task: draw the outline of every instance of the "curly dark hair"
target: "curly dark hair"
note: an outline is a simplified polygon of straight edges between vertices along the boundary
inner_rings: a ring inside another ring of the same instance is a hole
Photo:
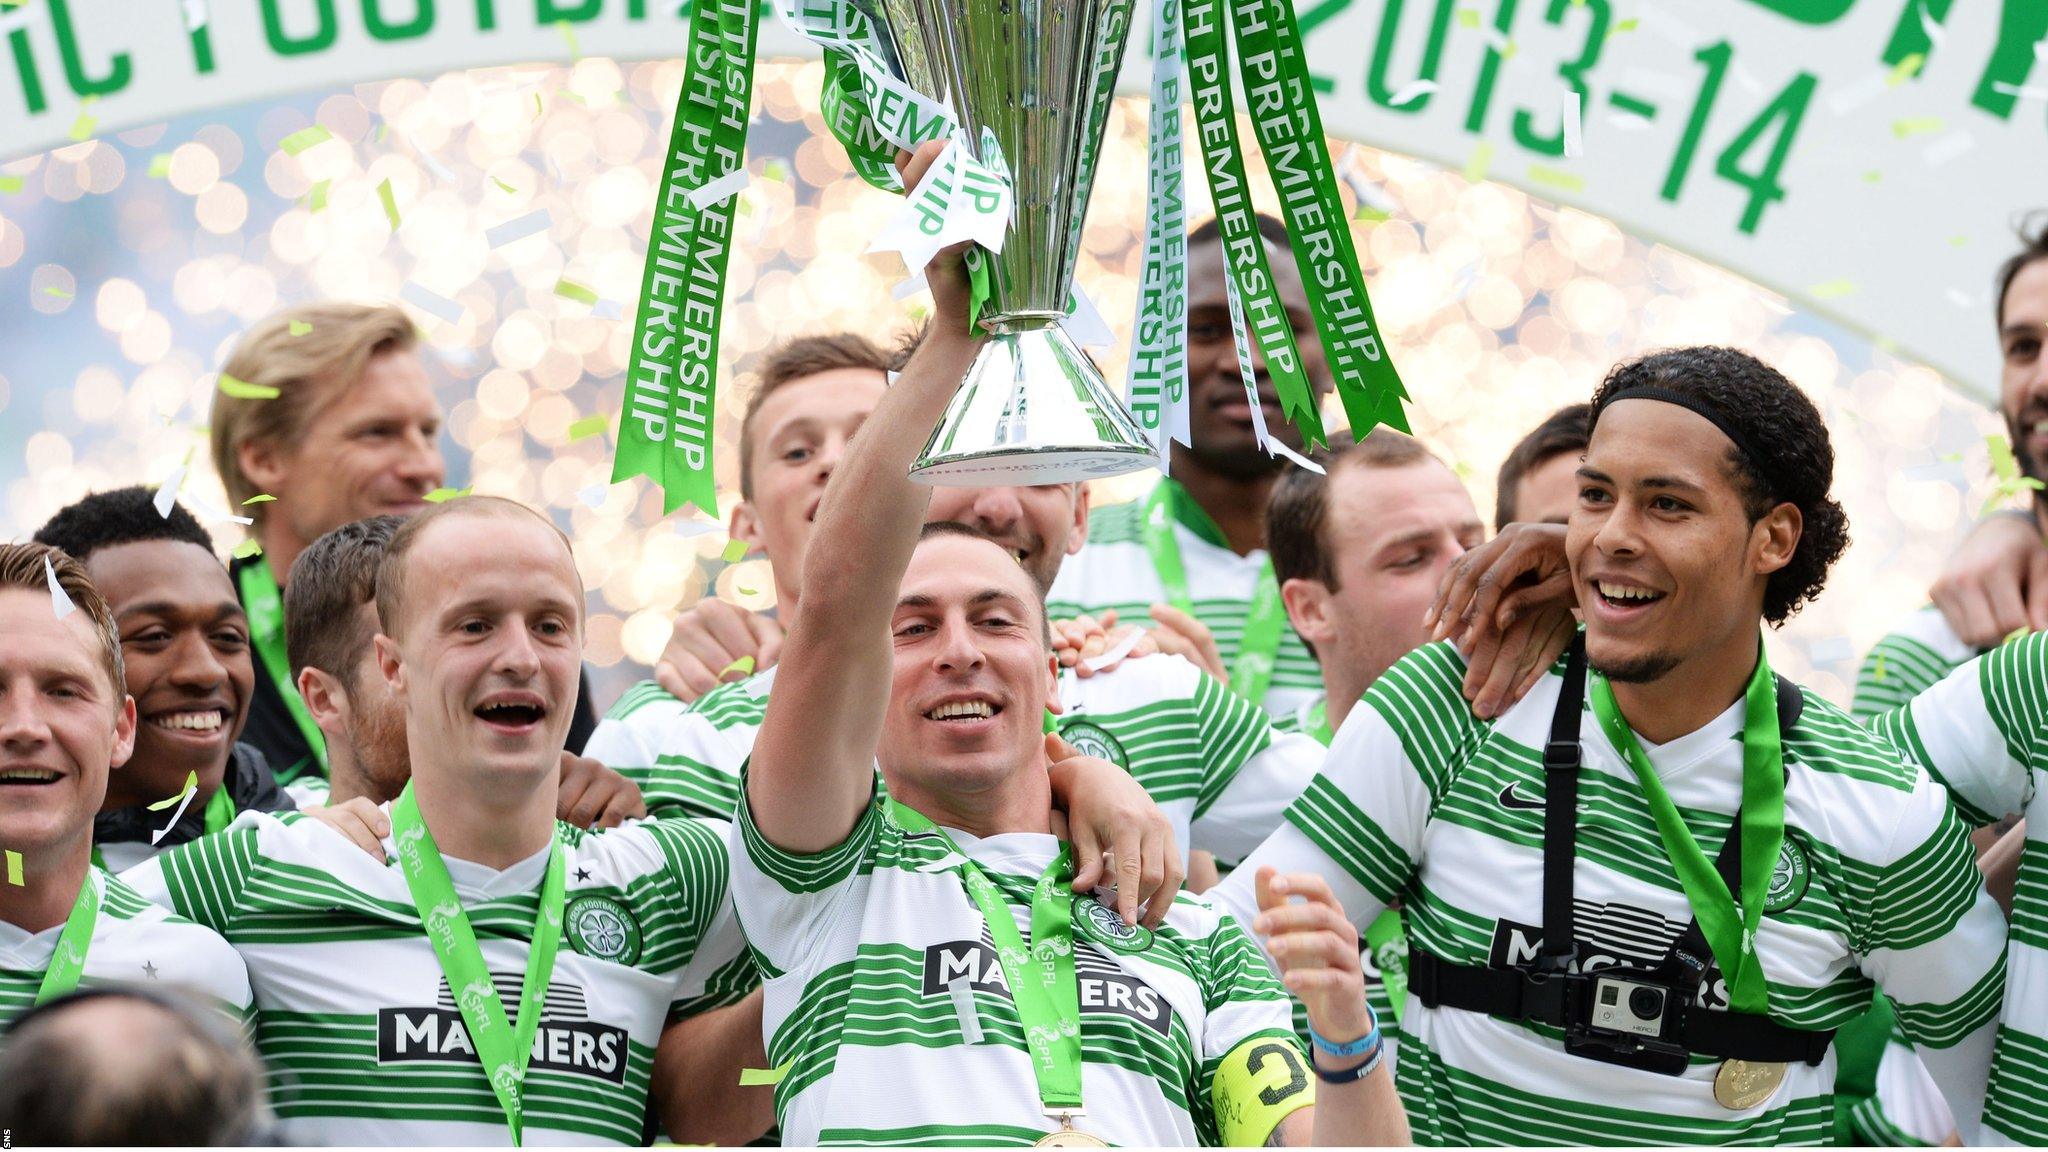
[[[2017,276],[2025,267],[2038,260],[2048,259],[2048,210],[2037,210],[2025,214],[2017,223],[2016,229],[2022,248],[2002,263],[1996,275],[1997,293],[1994,320],[2001,331],[2004,326],[2004,309],[2011,285]]]
[[[213,541],[199,521],[181,505],[173,503],[168,517],[159,515],[154,505],[156,490],[146,486],[131,486],[93,493],[59,510],[33,534],[36,542],[60,548],[83,564],[95,550],[136,542],[165,541],[191,543],[213,553]]]
[[[1792,503],[1802,515],[1803,530],[1790,563],[1768,577],[1763,606],[1764,620],[1777,627],[1822,591],[1829,570],[1849,546],[1848,518],[1841,505],[1830,496],[1834,455],[1825,422],[1814,404],[1780,372],[1747,353],[1728,347],[1699,346],[1658,351],[1616,366],[1596,390],[1586,422],[1589,441],[1603,410],[1618,394],[1634,387],[1655,386],[1695,399],[1713,411],[1748,444],[1750,451],[1731,445],[1725,464],[1741,486],[1745,510],[1754,524],[1779,503]]]

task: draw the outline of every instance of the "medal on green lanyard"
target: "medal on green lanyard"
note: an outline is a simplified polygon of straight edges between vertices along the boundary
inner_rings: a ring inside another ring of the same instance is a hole
[[[1024,1030],[1041,1102],[1047,1116],[1060,1121],[1063,1135],[1094,1141],[1072,1129],[1071,1118],[1082,1113],[1081,1056],[1079,1001],[1073,954],[1072,899],[1065,887],[1072,875],[1071,848],[1064,843],[1035,885],[1032,903],[1032,940],[1027,947],[1003,898],[974,862],[954,844],[948,834],[923,815],[892,799],[888,812],[899,827],[914,834],[937,833],[962,861],[956,870],[985,918]]]
[[[92,875],[88,872],[56,944],[51,960],[39,987],[35,1003],[40,1004],[71,992],[79,984],[87,954],[96,925],[99,908],[99,897]]]
[[[280,590],[266,558],[258,558],[240,571],[238,579],[244,607],[249,620],[251,636],[262,664],[324,776],[328,765],[323,734],[312,719],[292,680],[286,648]]]
[[[442,858],[418,809],[410,782],[391,809],[392,833],[400,868],[445,977],[458,1004],[470,1038],[506,1118],[514,1146],[521,1146],[523,1129],[523,1083],[561,935],[565,892],[565,867],[558,833],[550,847],[515,1024],[508,1024],[504,1008]]]
[[[1757,665],[1745,692],[1742,790],[1740,812],[1742,839],[1739,903],[1686,826],[1628,724],[1621,715],[1606,677],[1593,675],[1589,701],[1605,733],[1628,762],[1641,787],[1667,853],[1730,990],[1731,1010],[1756,1015],[1768,1012],[1767,987],[1755,950],[1755,936],[1784,833],[1784,776],[1774,680],[1760,641]]]
[[[1255,703],[1262,703],[1269,688],[1285,616],[1275,574],[1269,559],[1262,567],[1252,595],[1236,658],[1232,664],[1230,690]],[[1172,526],[1180,511],[1180,487],[1169,480],[1160,481],[1146,500],[1142,529],[1144,543],[1172,606],[1192,616],[1194,611],[1181,550]]]
[[[210,835],[220,832],[230,825],[237,816],[237,809],[229,792],[228,781],[224,778],[203,810],[203,834]]]

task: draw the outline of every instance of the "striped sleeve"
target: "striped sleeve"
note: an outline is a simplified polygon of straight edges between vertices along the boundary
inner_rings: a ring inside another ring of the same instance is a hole
[[[1859,667],[1853,691],[1851,714],[1860,721],[1900,707],[1947,675],[1956,666],[1955,662],[1929,646],[1904,634],[1894,633],[1883,637],[1868,653]]]
[[[169,850],[121,874],[122,881],[145,898],[226,936],[235,918],[240,898],[259,860],[262,825],[274,822],[273,818],[246,812],[229,828]]]
[[[649,694],[645,683],[626,694],[596,728],[584,752],[632,781],[640,790],[652,817],[695,817],[731,820],[739,798],[738,769],[747,749],[738,748],[704,715],[696,713],[667,693]]]
[[[1234,867],[1281,824],[1286,809],[1306,788],[1322,763],[1324,748],[1306,735],[1276,733],[1266,715],[1256,704],[1232,692],[1207,675],[1196,673],[1191,705],[1197,717],[1204,768],[1201,789],[1190,831],[1191,848],[1211,852],[1224,867]]]
[[[1314,1101],[1312,1090],[1303,1101],[1297,1095],[1312,1087],[1307,1080],[1308,1057],[1293,1029],[1292,1001],[1263,952],[1244,928],[1229,915],[1221,915],[1216,929],[1207,940],[1208,963],[1203,966],[1204,1030],[1197,1043],[1201,1062],[1196,1092],[1190,1097],[1190,1110],[1206,1141],[1224,1142],[1238,1124],[1225,1123],[1227,1116],[1251,1111],[1229,1099],[1233,1091],[1258,1090],[1265,1105],[1266,1121],[1271,1124],[1295,1108]],[[1266,1075],[1257,1081],[1227,1075],[1219,1086],[1218,1075],[1232,1059],[1253,1061]],[[1272,1070],[1262,1068],[1267,1059],[1273,1061]],[[1254,1051],[1239,1051],[1257,1042]]]
[[[744,793],[728,838],[732,861],[732,898],[746,940],[770,975],[802,967],[847,900],[855,898],[853,881],[861,874],[881,835],[883,798],[878,790],[844,842],[815,854],[794,853],[772,844],[756,825]]]
[[[1946,785],[1965,820],[1977,827],[2023,811],[2032,794],[2028,765],[2048,717],[2048,633],[2035,633],[1967,662],[1901,707],[1871,719],[1871,728]]]
[[[1849,893],[1851,943],[1864,969],[1892,1001],[1901,1031],[1917,1048],[1930,1076],[1945,1094],[1963,1132],[1972,1134],[1981,1109],[2005,978],[2005,921],[1982,885],[1965,828],[1940,785],[1924,772],[1916,772],[1912,791],[1899,796],[1892,831],[1877,860],[1842,860]]]

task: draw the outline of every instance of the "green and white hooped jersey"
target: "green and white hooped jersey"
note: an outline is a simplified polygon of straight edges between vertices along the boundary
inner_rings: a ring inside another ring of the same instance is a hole
[[[1066,559],[1048,594],[1047,613],[1053,620],[1116,609],[1120,622],[1147,623],[1152,604],[1168,602],[1168,594],[1142,540],[1144,500],[1099,507],[1091,511],[1087,545]],[[1263,549],[1241,557],[1226,545],[1219,531],[1189,501],[1181,501],[1190,511],[1189,517],[1175,520],[1172,527],[1181,550],[1194,615],[1213,632],[1226,668],[1234,666],[1257,582],[1269,562]],[[1319,667],[1297,634],[1283,622],[1270,685],[1262,706],[1270,717],[1286,716],[1322,690]]]
[[[2012,814],[2028,818],[2013,907],[2007,956],[2008,982],[1983,1118],[1985,1140],[2032,1145],[2048,1144],[2048,634],[2036,633],[2005,644],[1963,665],[1905,707],[1874,720],[1872,725],[1948,785],[1965,820],[1979,826]]]
[[[246,962],[255,998],[258,1049],[271,1075],[271,1099],[288,1139],[305,1144],[380,1145],[506,1144],[510,1140],[502,1113],[397,864],[379,862],[316,820],[290,824],[246,813],[226,830],[165,854],[129,875],[139,892],[222,933]],[[753,978],[727,892],[728,861],[722,824],[687,820],[638,822],[596,835],[561,824],[567,883],[563,935],[526,1077],[524,1134],[527,1145],[637,1145],[641,1141],[655,1048],[666,1022],[743,996]],[[548,853],[544,850],[501,871],[449,857],[445,862],[508,1014],[516,1013]]]
[[[1907,616],[1894,631],[1881,638],[1860,664],[1853,694],[1851,713],[1863,722],[1903,706],[1983,651],[1965,643],[1936,608],[1928,605]]]
[[[250,981],[240,956],[217,932],[160,908],[120,879],[96,867],[87,876],[100,894],[99,913],[87,952],[79,986],[110,982],[178,986],[210,999],[240,1020],[248,1020],[251,1003]],[[62,923],[34,934],[0,920],[0,1029],[33,1007],[63,929]]]
[[[1059,681],[1063,712],[1054,719],[1061,736],[1084,753],[1108,760],[1130,771],[1172,821],[1181,850],[1209,850],[1226,867],[1241,860],[1278,826],[1287,807],[1314,776],[1324,757],[1321,745],[1304,734],[1279,734],[1261,711],[1178,656],[1159,655],[1126,661],[1113,670],[1084,679],[1068,675]],[[655,815],[673,812],[730,819],[738,804],[740,772],[764,717],[775,670],[720,687],[688,707],[649,681],[623,695],[593,734],[585,753],[635,781]]]
[[[1810,695],[1786,746],[1785,840],[1756,939],[1773,1017],[1794,1027],[1833,1028],[1863,1012],[1877,982],[1894,998],[1900,1023],[1967,1126],[1973,1123],[2004,983],[2003,918],[1982,887],[1965,830],[1941,786],[1830,704]],[[1325,875],[1356,925],[1368,924],[1396,895],[1403,901],[1411,945],[1457,963],[1511,967],[1535,957],[1541,944],[1543,748],[1562,679],[1560,666],[1497,721],[1475,719],[1460,691],[1464,661],[1442,642],[1412,652],[1377,681],[1337,734],[1323,773],[1288,813],[1288,823],[1211,895],[1243,916],[1255,867]],[[1418,1143],[1435,1144],[1823,1143],[1832,1136],[1834,1059],[1794,1065],[1772,1097],[1745,1112],[1721,1108],[1711,1090],[1718,1061],[1701,1055],[1678,1077],[1569,1057],[1556,1030],[1449,1008],[1428,1008],[1412,997],[1404,1018],[1397,1078]],[[1582,724],[1583,757],[1574,880],[1578,952],[1586,968],[1656,964],[1693,915],[1632,772],[1590,716]],[[1740,804],[1742,701],[1697,731],[1646,751],[1687,826],[1711,858]],[[1710,969],[1700,1000],[1724,1008],[1728,995],[1720,972]]]
[[[815,855],[790,854],[767,843],[744,806],[731,834],[734,900],[766,982],[764,1030],[770,1064],[785,1071],[775,1096],[781,1134],[788,1145],[1029,1145],[1058,1126],[1043,1115],[1019,1017],[982,914],[948,860],[956,858],[941,834],[909,834],[887,817],[880,791],[844,844]],[[1266,1037],[1302,1058],[1289,1023],[1289,998],[1244,930],[1198,898],[1181,895],[1160,930],[1130,929],[1091,896],[1075,896],[1075,956],[1082,1030],[1084,1118],[1076,1126],[1115,1145],[1172,1146],[1219,1143],[1211,1085],[1224,1058],[1245,1041]],[[999,890],[1029,940],[1031,890],[1058,847],[1049,834],[1008,834],[979,839],[954,830],[952,838]]]

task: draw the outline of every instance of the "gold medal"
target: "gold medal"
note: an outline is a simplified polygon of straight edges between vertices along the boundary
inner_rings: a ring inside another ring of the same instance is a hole
[[[1739,1111],[1751,1109],[1769,1100],[1783,1082],[1788,1068],[1785,1063],[1767,1063],[1730,1059],[1721,1064],[1714,1078],[1714,1097],[1723,1108]]]
[[[1062,1112],[1057,1117],[1061,1125],[1060,1129],[1045,1136],[1036,1141],[1035,1146],[1044,1147],[1078,1147],[1105,1148],[1109,1146],[1106,1141],[1076,1129],[1072,1125],[1070,1115]]]

